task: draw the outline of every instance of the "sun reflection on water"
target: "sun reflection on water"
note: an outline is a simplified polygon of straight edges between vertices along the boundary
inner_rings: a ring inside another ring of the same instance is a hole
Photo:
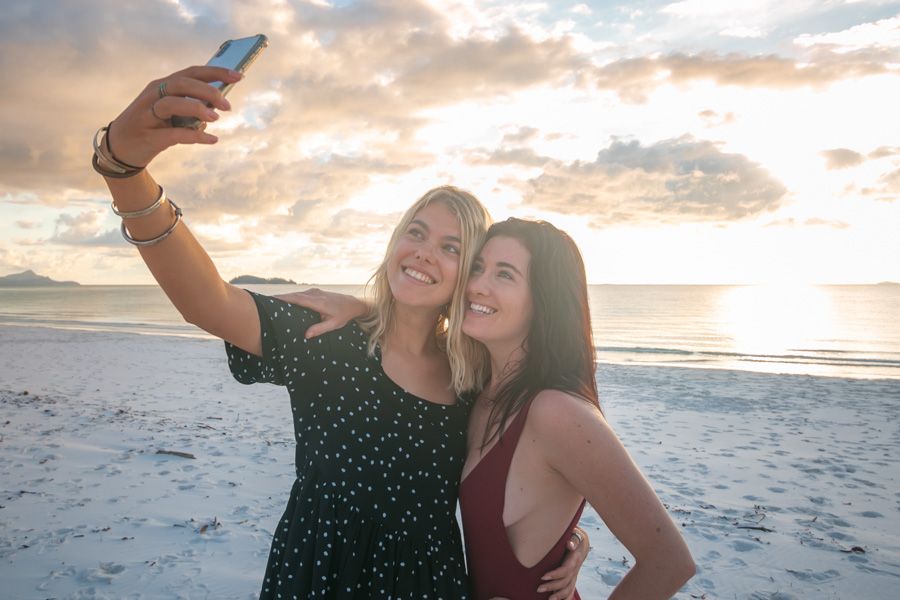
[[[717,314],[720,330],[731,338],[736,353],[768,356],[801,353],[805,350],[822,347],[822,340],[834,340],[837,327],[831,297],[825,290],[813,285],[761,285],[730,288],[721,295]]]

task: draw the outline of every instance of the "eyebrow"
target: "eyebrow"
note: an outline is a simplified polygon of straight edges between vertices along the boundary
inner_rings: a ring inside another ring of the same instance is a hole
[[[499,262],[498,261],[497,266],[503,268],[503,267],[508,268],[512,270],[519,275],[519,276],[524,278],[524,275],[513,265],[507,262]]]
[[[430,232],[429,226],[423,221],[419,219],[413,219],[410,223],[410,225],[417,225]],[[455,242],[461,244],[462,240],[455,236],[445,236],[444,240]]]

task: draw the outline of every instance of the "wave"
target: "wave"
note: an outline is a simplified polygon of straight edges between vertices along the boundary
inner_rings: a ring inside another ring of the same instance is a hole
[[[843,351],[821,350],[810,350],[811,354],[762,354],[716,351],[687,350],[674,348],[630,346],[596,346],[595,351],[602,353],[646,354],[677,357],[679,362],[695,361],[730,360],[753,362],[762,362],[804,364],[814,364],[836,366],[848,366],[890,368],[900,368],[900,360],[882,357],[876,358],[868,358],[856,356],[848,356],[849,352]],[[868,354],[863,351],[853,354]],[[841,354],[840,358],[834,355]]]
[[[17,315],[0,315],[0,326],[29,326],[81,331],[103,332],[185,337],[208,338],[212,336],[192,325],[185,323],[158,323],[136,322],[92,321],[67,319],[30,318]]]

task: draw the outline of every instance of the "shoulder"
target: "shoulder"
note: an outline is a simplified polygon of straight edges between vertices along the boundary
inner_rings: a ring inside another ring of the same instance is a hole
[[[582,397],[564,391],[548,389],[538,393],[532,401],[530,406],[526,425],[539,439],[554,443],[566,441],[577,431],[587,431],[607,428],[604,418],[598,407]]]
[[[286,319],[309,323],[317,322],[321,319],[319,314],[307,308],[289,303],[274,297],[256,293],[248,290],[251,296],[254,300],[261,313],[266,315],[273,319]]]

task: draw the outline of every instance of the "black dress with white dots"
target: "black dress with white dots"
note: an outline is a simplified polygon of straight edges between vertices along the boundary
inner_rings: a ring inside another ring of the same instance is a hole
[[[432,403],[405,391],[383,373],[379,352],[373,357],[366,355],[367,337],[356,323],[307,341],[304,334],[308,326],[319,321],[318,313],[252,292],[261,322],[263,358],[225,343],[231,372],[240,383],[268,382],[288,387],[296,437],[296,476],[287,507],[275,531],[260,597],[266,599],[304,600],[309,598],[456,599],[469,597],[456,511],[458,483],[465,456],[465,435],[469,405],[460,399],[454,406]]]

